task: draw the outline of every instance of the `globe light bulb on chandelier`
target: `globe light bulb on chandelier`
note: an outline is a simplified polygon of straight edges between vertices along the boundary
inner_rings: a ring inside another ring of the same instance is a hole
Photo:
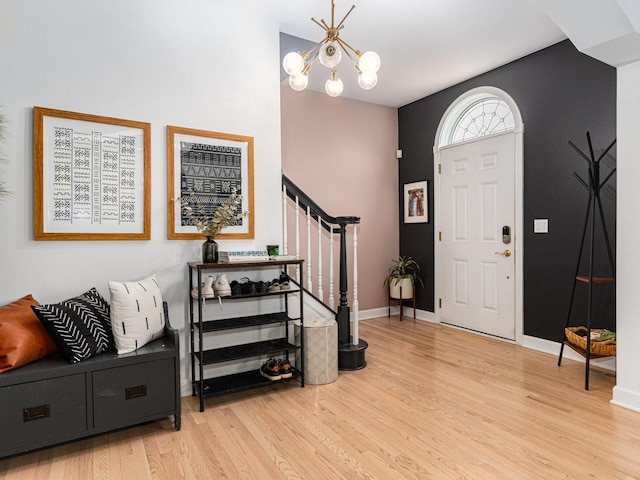
[[[325,90],[328,95],[332,97],[336,97],[340,95],[343,91],[344,86],[342,80],[338,77],[337,72],[334,68],[331,72],[331,78],[325,82]]]
[[[290,52],[283,58],[283,68],[289,76],[289,83],[292,89],[302,92],[309,84],[309,73],[314,62],[319,58],[321,64],[330,69],[330,76],[325,85],[325,92],[332,97],[340,96],[343,91],[344,85],[337,72],[336,67],[341,61],[343,52],[353,63],[358,76],[358,85],[365,90],[370,90],[376,86],[378,79],[377,73],[381,65],[380,55],[372,51],[362,52],[353,48],[339,36],[340,31],[344,26],[344,22],[355,7],[354,4],[337,26],[334,24],[335,0],[331,0],[331,23],[330,27],[323,19],[319,22],[314,17],[310,19],[325,31],[325,37],[310,50],[302,53]]]

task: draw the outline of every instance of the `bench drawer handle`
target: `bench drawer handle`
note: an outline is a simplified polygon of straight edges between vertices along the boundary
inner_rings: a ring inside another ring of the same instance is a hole
[[[144,385],[140,385],[126,388],[126,400],[135,399],[133,398],[143,397],[147,395],[147,384],[142,384]]]
[[[46,404],[42,405],[23,409],[23,421],[26,422],[39,419],[50,417],[50,404]]]

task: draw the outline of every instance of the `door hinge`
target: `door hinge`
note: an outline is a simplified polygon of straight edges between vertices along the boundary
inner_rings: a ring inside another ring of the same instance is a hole
[[[438,164],[438,173],[441,174],[441,164]]]
[[[439,307],[441,310],[442,306],[442,300],[443,299],[439,298]]]
[[[442,241],[442,233],[443,232],[439,231],[439,241]]]

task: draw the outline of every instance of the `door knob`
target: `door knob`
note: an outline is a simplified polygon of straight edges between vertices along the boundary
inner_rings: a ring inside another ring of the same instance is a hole
[[[510,257],[511,255],[510,249],[509,251],[508,249],[503,252],[495,252],[496,255],[501,255],[506,257]]]

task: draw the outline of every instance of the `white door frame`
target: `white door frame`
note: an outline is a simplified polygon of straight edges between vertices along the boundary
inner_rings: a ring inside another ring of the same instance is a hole
[[[478,98],[489,96],[497,97],[505,102],[510,108],[514,118],[514,159],[515,215],[514,238],[515,276],[515,343],[522,344],[523,338],[523,233],[523,166],[524,161],[523,144],[523,132],[524,126],[519,108],[513,99],[505,92],[495,87],[485,86],[470,90],[457,98],[449,107],[442,117],[437,130],[433,148],[434,158],[434,290],[434,307],[436,324],[441,322],[441,309],[439,303],[442,289],[441,280],[442,276],[441,247],[438,233],[442,231],[441,225],[440,198],[440,176],[439,172],[440,158],[440,146],[444,128],[452,114],[456,114],[461,105],[466,105],[473,97]]]

